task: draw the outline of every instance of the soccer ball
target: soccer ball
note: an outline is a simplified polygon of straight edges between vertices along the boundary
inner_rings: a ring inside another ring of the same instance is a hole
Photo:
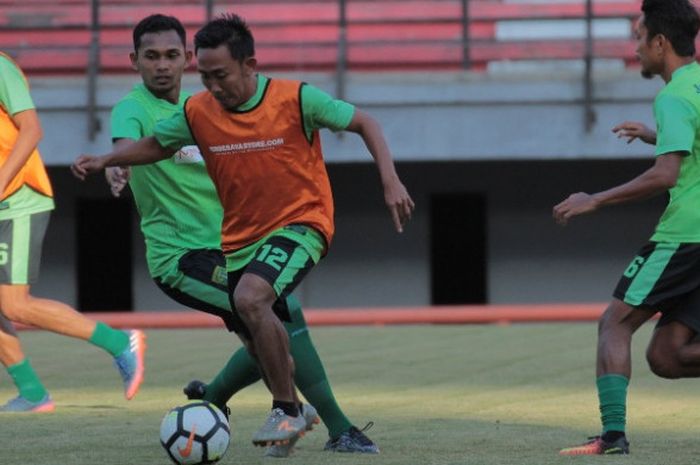
[[[178,465],[189,465],[212,464],[221,459],[229,446],[230,436],[229,423],[221,410],[211,403],[202,400],[198,400],[171,409],[163,418],[160,429],[160,442],[173,462]]]

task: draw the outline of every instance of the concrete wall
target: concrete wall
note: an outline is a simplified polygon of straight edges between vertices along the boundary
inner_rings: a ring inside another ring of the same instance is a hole
[[[416,215],[402,235],[396,234],[384,206],[374,165],[368,164],[336,164],[329,167],[336,198],[337,234],[329,254],[301,285],[298,294],[304,305],[311,307],[417,305],[430,304],[430,195],[448,192],[484,193],[487,203],[488,300],[492,303],[582,302],[607,300],[620,274],[641,244],[648,239],[665,202],[662,198],[606,210],[576,220],[563,229],[551,220],[551,207],[571,191],[595,190],[627,180],[647,167],[650,162],[641,160],[609,160],[604,161],[530,162],[473,162],[405,163],[399,165],[399,171],[417,203]],[[51,173],[56,185],[58,208],[51,224],[45,247],[41,281],[35,288],[37,293],[76,303],[75,256],[81,240],[75,236],[74,203],[79,196],[108,194],[100,178],[82,184],[72,178],[65,168],[54,168]],[[160,293],[149,278],[145,266],[142,240],[134,219],[134,270],[135,308],[141,310],[181,308]],[[120,254],[119,244],[105,244]]]

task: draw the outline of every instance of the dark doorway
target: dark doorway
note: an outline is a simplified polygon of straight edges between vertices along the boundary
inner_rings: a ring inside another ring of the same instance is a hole
[[[83,198],[77,200],[77,232],[78,306],[79,311],[124,311],[133,309],[132,271],[132,203],[126,199]]]
[[[437,305],[464,304],[484,304],[487,298],[486,241],[486,203],[484,195],[471,193],[432,195],[430,204],[431,248],[431,282],[432,304]]]

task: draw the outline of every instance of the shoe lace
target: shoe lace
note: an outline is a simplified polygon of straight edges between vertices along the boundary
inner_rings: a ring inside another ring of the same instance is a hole
[[[363,428],[358,430],[359,432],[363,432],[367,431],[373,427],[374,426],[374,422],[373,421],[369,421]]]
[[[363,433],[373,427],[374,423],[375,422],[369,421],[363,428],[359,429],[354,426],[350,428],[350,433],[353,439],[360,443],[361,445],[366,446],[375,444]]]
[[[274,425],[280,422],[281,420],[285,415],[284,411],[280,408],[276,408],[271,411],[271,413],[268,418],[268,423],[272,425]]]

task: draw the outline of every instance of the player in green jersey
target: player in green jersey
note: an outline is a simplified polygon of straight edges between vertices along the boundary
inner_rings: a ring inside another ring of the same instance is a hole
[[[613,294],[614,299],[600,318],[597,359],[597,384],[603,433],[580,446],[561,450],[562,455],[628,454],[630,447],[625,435],[626,417],[626,395],[631,373],[630,350],[632,335],[645,322],[658,312],[663,312],[647,350],[647,359],[653,373],[665,378],[700,377],[700,344],[696,340],[700,327],[700,196],[700,66],[695,60],[695,39],[700,28],[700,16],[689,0],[643,0],[641,18],[636,22],[637,52],[644,78],[659,76],[667,83],[654,100],[657,134],[638,123],[624,123],[612,129],[620,136],[655,144],[655,163],[651,168],[629,182],[595,194],[575,193],[554,207],[553,214],[557,222],[564,224],[574,216],[592,212],[604,206],[636,200],[668,192],[670,200],[649,242],[641,249],[623,274]]]
[[[223,211],[197,146],[187,146],[171,157],[155,164],[130,167],[129,172],[121,168],[110,168],[105,172],[113,193],[117,196],[128,181],[141,218],[141,228],[145,238],[149,271],[155,282],[167,295],[186,306],[219,315],[230,330],[234,329],[228,296],[225,260],[220,248],[220,234]],[[130,53],[133,66],[140,73],[143,83],[137,85],[113,107],[111,124],[113,144],[118,148],[152,134],[155,124],[180,110],[189,94],[181,90],[182,75],[191,58],[191,52],[186,49],[185,30],[176,18],[160,15],[152,15],[142,20],[133,31],[134,52]],[[379,450],[365,435],[350,423],[336,402],[322,364],[311,339],[298,301],[292,296],[278,305],[287,305],[292,321],[285,324],[296,363],[295,383],[313,407],[303,406],[309,429],[318,419],[317,410],[329,430],[330,439],[325,449],[333,451],[375,453]],[[259,380],[260,376],[257,365],[244,348],[236,352],[218,375],[207,385],[194,381],[185,388],[188,397],[204,398],[225,410],[227,401],[239,390]],[[290,445],[271,446],[265,454],[273,456],[288,456],[292,449]]]
[[[145,341],[145,335],[137,330],[127,332],[114,329],[105,324],[89,319],[64,303],[32,296],[30,292],[31,286],[38,278],[43,241],[54,205],[52,187],[37,148],[42,135],[41,124],[31,97],[27,81],[17,64],[5,54],[0,54],[0,359],[19,391],[18,395],[0,407],[0,412],[49,412],[55,410],[55,404],[24,353],[12,322],[23,323],[64,335],[89,341],[112,355],[116,366],[122,378],[127,400],[136,395],[143,380]]]

